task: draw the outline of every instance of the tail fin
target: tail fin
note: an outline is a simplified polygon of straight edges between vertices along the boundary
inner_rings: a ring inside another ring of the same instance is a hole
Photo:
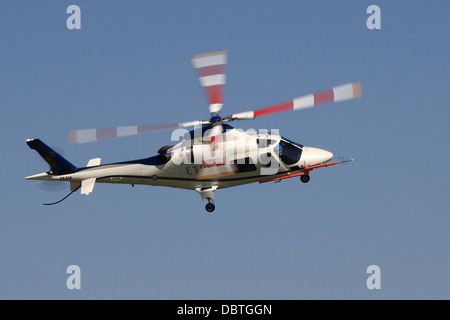
[[[57,175],[61,175],[75,172],[77,168],[71,163],[44,143],[39,139],[27,139],[27,144],[30,148],[36,150],[45,161],[49,164],[50,168],[50,174]]]

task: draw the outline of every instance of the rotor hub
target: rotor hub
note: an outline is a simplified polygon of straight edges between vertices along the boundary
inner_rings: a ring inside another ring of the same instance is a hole
[[[218,116],[214,116],[210,118],[211,124],[218,123],[216,122],[221,122],[222,118],[221,117],[217,115]]]

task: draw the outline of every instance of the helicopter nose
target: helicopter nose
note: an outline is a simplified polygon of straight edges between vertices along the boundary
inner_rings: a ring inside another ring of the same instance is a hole
[[[304,147],[301,159],[301,163],[305,165],[306,166],[310,166],[324,163],[332,159],[333,158],[333,154],[329,151],[317,148],[308,147]]]

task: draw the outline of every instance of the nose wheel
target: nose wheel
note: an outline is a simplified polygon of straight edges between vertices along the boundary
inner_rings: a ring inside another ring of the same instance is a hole
[[[215,206],[211,201],[210,203],[210,199],[208,199],[208,203],[206,204],[205,208],[207,212],[213,212],[215,210]]]
[[[306,183],[310,181],[310,176],[306,174],[305,175],[301,175],[300,178],[300,180],[304,183]]]

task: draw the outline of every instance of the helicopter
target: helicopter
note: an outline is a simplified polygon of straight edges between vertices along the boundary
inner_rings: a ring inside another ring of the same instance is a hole
[[[212,213],[215,209],[214,194],[215,190],[253,183],[279,182],[288,178],[299,177],[304,184],[310,180],[310,172],[315,169],[354,161],[353,159],[330,162],[333,157],[332,153],[326,150],[302,145],[280,135],[278,130],[245,130],[233,127],[227,123],[237,120],[248,120],[277,113],[304,109],[327,103],[332,103],[361,97],[361,84],[356,81],[333,87],[327,90],[302,96],[283,103],[255,110],[237,113],[222,117],[220,113],[223,106],[223,93],[226,80],[225,68],[227,61],[227,51],[219,51],[194,56],[191,61],[208,99],[210,116],[208,120],[199,120],[188,122],[160,125],[125,126],[112,128],[70,130],[69,141],[72,145],[134,135],[157,131],[173,129],[172,140],[178,143],[161,147],[154,156],[142,159],[105,164],[101,164],[101,158],[90,159],[85,167],[77,167],[39,139],[26,139],[27,146],[36,151],[49,164],[49,171],[25,177],[29,180],[44,180],[70,182],[70,193],[60,200],[46,205],[53,205],[59,203],[81,188],[81,194],[86,195],[92,193],[96,183],[161,186],[193,190],[199,193],[203,201],[207,200],[205,210]]]

